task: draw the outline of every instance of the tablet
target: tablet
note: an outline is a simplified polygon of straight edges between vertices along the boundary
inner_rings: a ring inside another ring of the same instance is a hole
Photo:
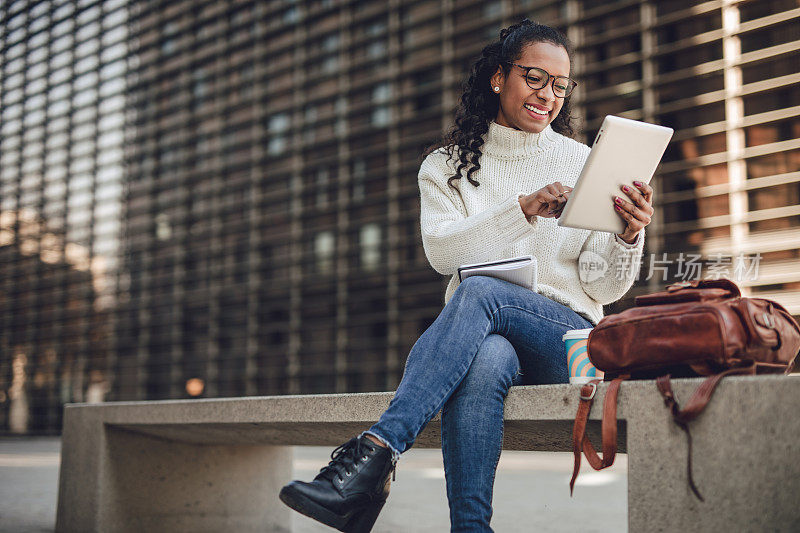
[[[622,233],[627,225],[614,209],[613,196],[629,199],[620,186],[628,185],[636,189],[633,180],[649,183],[673,134],[673,130],[666,127],[609,115],[604,120],[594,140],[591,151],[573,190],[558,220],[558,226]]]

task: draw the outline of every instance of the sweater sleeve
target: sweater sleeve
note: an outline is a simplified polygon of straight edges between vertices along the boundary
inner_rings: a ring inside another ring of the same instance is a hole
[[[579,262],[598,260],[602,259],[607,265],[607,269],[604,275],[590,280],[585,280],[581,276],[581,284],[585,292],[603,306],[616,301],[623,297],[631,287],[638,276],[641,265],[645,233],[644,227],[640,232],[635,243],[630,245],[618,241],[615,234],[601,231],[592,231],[584,243]]]
[[[498,258],[506,247],[533,233],[537,222],[537,216],[528,221],[519,203],[519,197],[526,193],[519,192],[481,212],[467,216],[465,207],[459,195],[447,183],[447,175],[427,159],[421,167],[418,178],[421,202],[420,210],[421,220],[421,232],[424,250],[431,265],[439,274],[450,275],[456,273],[459,266]]]

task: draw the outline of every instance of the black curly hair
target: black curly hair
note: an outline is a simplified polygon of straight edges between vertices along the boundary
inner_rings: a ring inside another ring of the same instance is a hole
[[[526,19],[501,30],[498,40],[486,46],[471,67],[469,75],[462,87],[462,94],[455,115],[455,123],[447,134],[440,140],[426,149],[423,154],[423,158],[439,148],[444,147],[448,154],[448,161],[455,158],[457,147],[459,164],[456,170],[456,174],[448,179],[448,184],[454,188],[453,181],[461,178],[463,169],[467,168],[466,178],[474,186],[479,186],[478,182],[470,176],[480,168],[481,148],[484,142],[482,136],[488,132],[490,122],[496,118],[499,107],[499,96],[490,90],[490,79],[497,71],[498,65],[502,68],[505,76],[509,75],[510,67],[509,62],[517,61],[524,47],[532,43],[544,42],[551,43],[564,48],[572,61],[572,46],[566,36],[555,28]],[[569,137],[574,135],[570,105],[570,97],[566,97],[561,110],[551,124],[554,131]]]

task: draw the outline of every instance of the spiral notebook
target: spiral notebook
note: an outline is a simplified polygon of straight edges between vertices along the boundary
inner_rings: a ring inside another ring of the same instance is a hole
[[[537,263],[535,257],[530,255],[523,256],[482,263],[463,265],[458,268],[459,282],[470,276],[479,275],[494,277],[516,284],[535,291],[537,287]]]

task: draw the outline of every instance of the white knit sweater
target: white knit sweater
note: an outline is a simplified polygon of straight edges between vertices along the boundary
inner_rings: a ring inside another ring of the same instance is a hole
[[[586,145],[557,133],[549,126],[538,135],[491,123],[482,148],[481,167],[472,177],[481,184],[476,188],[463,177],[453,182],[457,192],[446,182],[455,172],[457,161],[448,161],[443,147],[428,155],[421,165],[418,177],[421,199],[421,227],[424,250],[430,263],[438,273],[452,276],[445,294],[445,304],[451,298],[458,284],[457,268],[461,265],[532,254],[538,261],[538,285],[537,292],[572,309],[596,326],[603,315],[602,305],[619,300],[631,287],[638,272],[644,241],[644,229],[634,244],[629,245],[612,233],[560,227],[555,218],[534,217],[528,222],[517,199],[556,181],[574,187],[590,150]],[[579,257],[584,250],[594,252],[608,262],[609,270],[599,279],[582,281],[579,275]],[[617,264],[634,267],[616,269]]]

